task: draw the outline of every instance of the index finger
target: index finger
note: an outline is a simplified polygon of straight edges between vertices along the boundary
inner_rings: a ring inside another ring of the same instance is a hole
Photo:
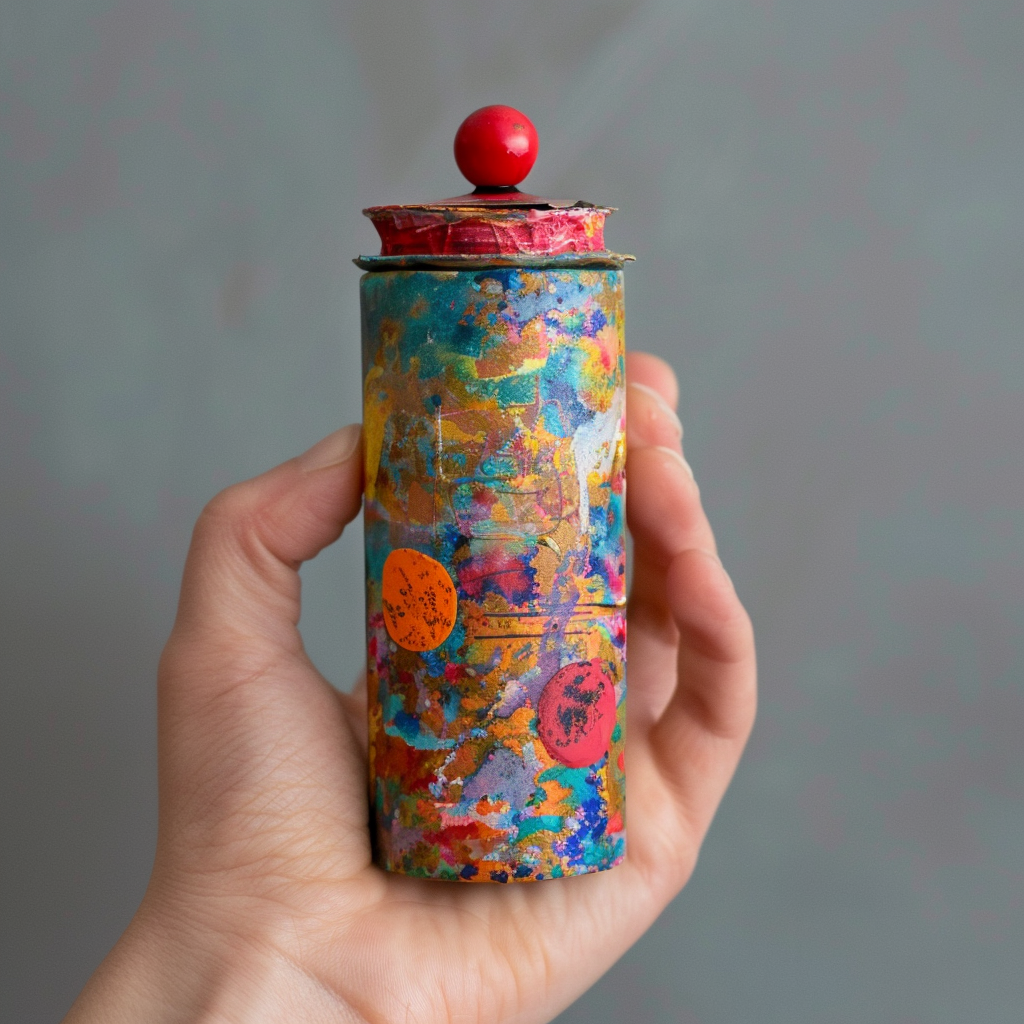
[[[654,390],[673,408],[677,407],[679,394],[677,378],[672,366],[661,358],[651,353],[639,351],[627,353],[626,360],[626,374],[628,383],[638,383]]]

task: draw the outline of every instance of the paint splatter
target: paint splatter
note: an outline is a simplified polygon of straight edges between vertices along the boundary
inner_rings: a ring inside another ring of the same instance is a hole
[[[576,768],[592,765],[608,752],[611,734],[615,725],[615,703],[614,684],[597,658],[589,662],[565,666],[554,675],[544,688],[538,707],[538,726],[540,738],[549,754],[563,764]]]
[[[362,280],[370,747],[376,859],[384,868],[424,877],[512,883],[601,870],[620,862],[625,852],[623,751],[625,727],[624,373],[622,283],[620,270],[496,268],[478,271],[406,270],[368,273]]]
[[[456,620],[457,597],[453,583],[444,566],[432,558],[410,548],[399,548],[390,553],[385,562],[382,575],[382,601],[386,626],[393,640],[407,650],[422,652],[437,648],[450,634]]]

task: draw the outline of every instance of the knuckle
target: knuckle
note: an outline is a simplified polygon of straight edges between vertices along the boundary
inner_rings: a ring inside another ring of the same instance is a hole
[[[200,543],[226,537],[240,539],[250,532],[254,524],[255,510],[250,487],[245,483],[239,483],[226,488],[213,497],[202,510],[196,522],[193,532],[194,539]]]
[[[727,663],[741,663],[751,659],[753,652],[753,633],[749,618],[741,605],[737,601],[730,610],[721,615],[716,627],[708,637],[709,645],[717,653],[717,660]]]
[[[234,484],[215,495],[206,505],[200,514],[199,523],[205,526],[218,526],[236,520],[247,511],[249,504],[245,493],[246,489],[245,484]]]

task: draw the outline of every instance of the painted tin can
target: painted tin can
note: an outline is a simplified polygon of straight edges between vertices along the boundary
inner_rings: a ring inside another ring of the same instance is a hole
[[[370,776],[375,861],[385,869],[426,878],[502,882],[540,880],[607,869],[625,855],[625,552],[623,258],[603,250],[604,208],[554,203],[507,190],[493,194],[478,194],[420,207],[378,207],[367,211],[383,239],[381,256],[360,257],[364,388],[365,518]]]

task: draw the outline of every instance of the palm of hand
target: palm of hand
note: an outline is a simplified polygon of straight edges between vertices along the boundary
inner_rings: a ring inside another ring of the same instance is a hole
[[[631,356],[629,432],[629,519],[635,542],[634,583],[629,612],[628,855],[613,871],[552,882],[503,886],[429,882],[386,874],[371,864],[365,769],[365,689],[339,696],[306,657],[299,634],[299,564],[332,540],[359,508],[358,458],[309,469],[299,459],[222,494],[204,513],[193,540],[176,627],[160,667],[161,827],[154,877],[142,911],[182,921],[179,941],[203,946],[203,963],[228,963],[251,984],[207,990],[204,1003],[229,1019],[255,1020],[247,1008],[289,994],[282,1007],[302,1006],[305,1020],[547,1021],[592,983],[645,929],[690,876],[699,847],[742,751],[754,714],[754,661],[749,621],[714,553],[714,540],[678,447],[678,431],[654,392],[674,403],[675,381],[660,360]]]

